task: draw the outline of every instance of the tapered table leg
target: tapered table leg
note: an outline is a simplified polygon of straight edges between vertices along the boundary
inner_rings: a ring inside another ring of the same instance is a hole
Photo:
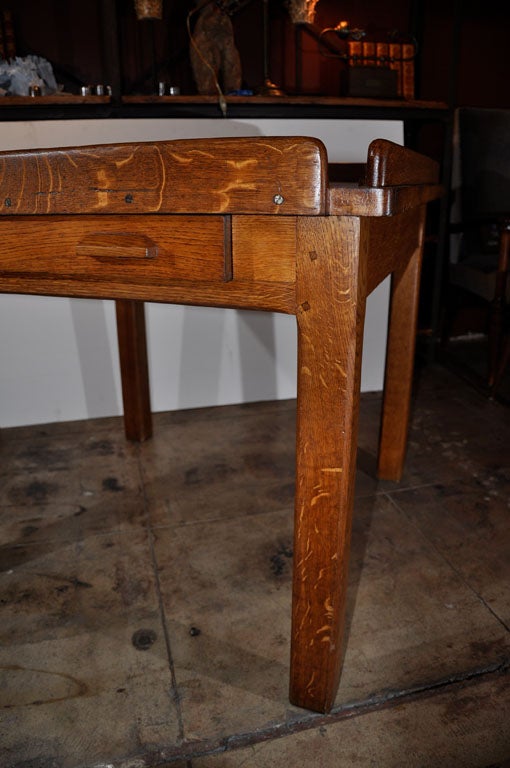
[[[144,306],[143,302],[130,300],[116,300],[117,328],[123,399],[125,432],[127,440],[143,441],[152,436],[152,426],[145,324]]]
[[[383,405],[379,445],[378,478],[399,481],[403,471],[407,441],[416,340],[420,277],[423,245],[423,228],[425,220],[425,207],[409,213],[409,226],[420,232],[417,244],[409,259],[406,259],[406,254],[399,254],[399,266],[392,276],[392,280]]]
[[[361,219],[331,217],[300,220],[298,225],[297,310],[298,332],[298,405],[293,607],[290,697],[293,704],[327,713],[333,704],[339,680],[342,660],[342,636],[346,595],[355,471],[361,359],[365,298],[364,258]]]

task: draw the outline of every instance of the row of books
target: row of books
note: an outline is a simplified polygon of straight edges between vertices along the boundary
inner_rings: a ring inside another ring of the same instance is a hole
[[[348,65],[356,67],[362,66],[373,67],[386,67],[397,71],[397,80],[398,96],[405,99],[413,99],[415,90],[414,75],[415,46],[411,43],[382,42],[349,40],[347,49],[348,55]]]
[[[16,55],[16,48],[13,24],[12,13],[10,10],[2,10],[0,17],[0,59],[13,59]]]

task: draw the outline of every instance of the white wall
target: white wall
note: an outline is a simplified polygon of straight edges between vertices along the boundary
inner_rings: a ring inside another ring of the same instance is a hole
[[[0,295],[0,427],[121,414],[122,409],[113,302],[89,300]],[[295,317],[269,313],[149,304],[147,310],[152,405],[154,411],[272,399],[295,397],[296,344]],[[112,142],[243,135],[311,135],[323,139],[332,162],[364,162],[369,142],[378,136],[402,143],[402,123],[386,121],[288,120],[141,119],[118,120],[45,121],[0,123],[0,146],[2,150]],[[388,286],[386,281],[369,297],[364,345],[362,389],[366,391],[382,389],[387,320]]]

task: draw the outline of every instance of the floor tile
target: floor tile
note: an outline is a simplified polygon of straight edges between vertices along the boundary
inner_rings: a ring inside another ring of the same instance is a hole
[[[291,588],[292,515],[290,509],[256,516],[157,529],[155,546],[164,606],[171,623],[172,648],[183,713],[185,738],[220,743],[228,734],[266,727],[272,722],[287,722],[309,716],[305,712],[290,706],[287,699]],[[348,632],[344,670],[335,706],[339,709],[355,702],[386,698],[393,691],[427,687],[445,679],[500,665],[510,649],[509,633],[391,499],[379,496],[359,499],[355,515],[348,609]]]
[[[183,715],[185,735],[188,739],[213,739],[285,716],[288,705],[288,666],[290,623],[290,593],[292,542],[292,517],[290,509],[277,512],[230,520],[225,523],[200,523],[156,530],[155,546],[163,602],[170,624],[173,656]]]
[[[0,763],[5,768],[204,768],[208,765],[353,765],[494,768],[504,764],[508,697],[501,673],[509,663],[508,540],[508,410],[483,398],[441,368],[429,366],[417,380],[405,477],[400,484],[376,481],[375,471],[380,395],[363,395],[362,402],[344,670],[333,714],[323,718],[288,704],[295,402],[283,401],[154,415],[155,437],[141,446],[125,442],[120,418],[3,430],[0,435]]]
[[[48,436],[38,435],[25,440],[8,438],[1,445],[2,456],[0,480],[0,508],[4,513],[0,519],[0,539],[12,547],[16,544],[23,546],[37,542],[59,540],[72,540],[86,532],[90,534],[139,526],[145,510],[138,464],[138,447],[125,441],[119,421],[115,428],[108,432],[85,429],[83,433],[74,431],[54,436],[50,428]],[[6,430],[11,436],[15,430]]]
[[[54,547],[26,547],[27,558],[2,574],[0,645],[0,698],[2,702],[0,762],[5,768],[27,765],[57,765],[61,768],[73,768],[148,751],[154,743],[179,741],[179,719],[174,700],[163,626],[161,621],[146,531],[141,529],[134,533],[115,533],[68,542],[56,542]]]
[[[352,555],[349,579],[347,645],[343,673],[336,702],[337,707],[361,698],[370,698],[380,692],[426,687],[436,681],[457,676],[468,670],[478,670],[501,665],[510,653],[510,635],[483,602],[471,590],[460,575],[389,498],[377,496],[372,503],[367,499],[362,507],[359,503],[354,518]]]
[[[474,592],[506,626],[510,628],[510,592],[508,588],[510,581],[510,528],[509,524],[510,498],[506,489],[506,481],[500,483],[495,475],[490,486],[481,492],[463,493],[455,484],[447,486],[441,484],[408,490],[394,495],[394,500],[421,532],[461,576]]]
[[[153,526],[220,518],[224,520],[232,517],[262,513],[292,505],[294,494],[295,452],[295,402],[286,400],[277,410],[272,403],[257,404],[257,408],[242,406],[231,406],[222,410],[224,418],[212,419],[205,408],[186,412],[174,421],[156,420],[154,439],[142,446],[141,455],[143,477]]]
[[[491,490],[496,477],[501,487],[510,495],[510,466],[507,459],[510,424],[508,409],[459,386],[454,377],[450,375],[450,389],[444,390],[425,389],[422,400],[414,401],[412,410],[406,463],[401,484],[379,482],[378,490],[398,490],[425,485],[443,484],[447,485],[454,484],[464,491]],[[486,431],[490,423],[490,433]]]
[[[393,707],[348,718],[332,724],[323,724],[314,729],[270,740],[262,740],[249,747],[193,759],[191,768],[281,768],[288,766],[313,766],[317,768],[404,768],[443,768],[450,766],[457,768],[508,768],[510,764],[510,690],[508,678],[498,678],[480,684],[419,700],[406,702]]]

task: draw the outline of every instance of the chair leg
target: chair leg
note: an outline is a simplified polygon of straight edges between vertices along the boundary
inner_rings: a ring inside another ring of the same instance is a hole
[[[325,713],[332,708],[339,681],[342,661],[342,640],[346,595],[354,489],[362,341],[365,303],[363,269],[358,269],[360,220],[336,219],[326,220],[309,219],[297,226],[301,229],[298,265],[298,403],[293,600],[290,697],[292,704]]]
[[[136,441],[144,441],[152,436],[152,426],[146,339],[144,307],[143,302],[130,300],[116,300],[117,329],[124,410],[124,419],[126,439]]]
[[[414,361],[422,252],[421,243],[402,269],[393,273],[392,280],[384,391],[379,444],[379,453],[377,474],[380,479],[399,481],[402,475],[407,443]]]

